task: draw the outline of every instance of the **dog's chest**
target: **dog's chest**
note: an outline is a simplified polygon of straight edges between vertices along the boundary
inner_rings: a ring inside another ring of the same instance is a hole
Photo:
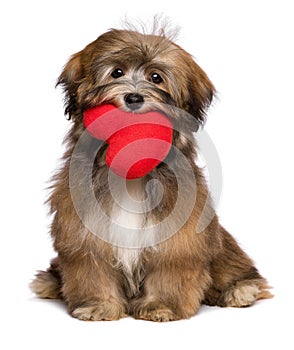
[[[114,192],[114,203],[111,212],[111,222],[110,233],[114,241],[120,242],[113,250],[119,265],[121,265],[125,273],[130,276],[132,275],[137,266],[140,256],[142,250],[140,246],[140,240],[142,237],[142,245],[144,238],[144,227],[146,223],[146,217],[147,213],[142,209],[142,201],[144,201],[145,194],[140,181],[129,181],[126,186],[118,191]],[[132,235],[134,231],[136,234]]]
[[[117,267],[121,270],[125,277],[127,282],[129,292],[128,293],[130,297],[133,296],[138,295],[140,286],[140,279],[138,275],[140,268],[140,256],[143,249],[137,248],[131,248],[132,244],[130,241],[130,247],[113,247],[113,251],[116,259],[116,263]],[[112,213],[112,219],[116,221],[117,226],[116,230],[119,230],[119,227],[126,227],[130,229],[136,229],[143,232],[144,222],[144,218],[142,214],[134,213],[128,211],[122,208],[114,207]],[[125,234],[118,231],[116,234]]]

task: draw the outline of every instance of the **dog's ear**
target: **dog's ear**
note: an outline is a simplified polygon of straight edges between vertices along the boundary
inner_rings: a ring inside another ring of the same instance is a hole
[[[82,52],[78,52],[72,56],[68,62],[65,66],[61,74],[58,79],[56,86],[61,85],[63,88],[65,95],[65,113],[68,117],[69,120],[75,112],[76,112],[78,108],[77,97],[77,91],[80,84],[84,75],[84,69],[82,63]]]
[[[216,92],[215,88],[204,71],[198,66],[195,61],[191,59],[188,68],[190,71],[187,79],[188,99],[187,104],[188,108],[187,109],[190,114],[196,118],[197,123],[194,131],[198,130],[199,126],[204,124],[206,119],[206,110],[210,105]]]

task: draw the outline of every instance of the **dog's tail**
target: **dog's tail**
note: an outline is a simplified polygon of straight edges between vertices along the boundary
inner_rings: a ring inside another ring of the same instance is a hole
[[[56,258],[51,261],[50,267],[45,271],[40,271],[36,274],[35,279],[29,284],[30,288],[39,298],[56,299],[62,299],[61,282],[61,277],[58,268],[58,258]]]

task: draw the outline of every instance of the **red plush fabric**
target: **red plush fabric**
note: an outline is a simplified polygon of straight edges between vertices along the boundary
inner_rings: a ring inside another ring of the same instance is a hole
[[[157,166],[161,162],[165,159],[171,147],[173,129],[171,121],[165,115],[154,111],[142,114],[122,111],[109,103],[104,105],[96,106],[84,112],[84,124],[88,132],[96,138],[106,141],[109,145],[106,156],[106,163],[113,172],[122,177],[128,179],[136,179],[144,176]]]

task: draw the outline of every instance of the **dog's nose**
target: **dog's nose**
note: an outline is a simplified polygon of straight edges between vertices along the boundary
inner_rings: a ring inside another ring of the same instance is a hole
[[[144,101],[144,99],[142,95],[135,93],[130,93],[125,95],[124,99],[127,106],[129,108],[132,110],[134,110],[139,109],[142,105]]]

